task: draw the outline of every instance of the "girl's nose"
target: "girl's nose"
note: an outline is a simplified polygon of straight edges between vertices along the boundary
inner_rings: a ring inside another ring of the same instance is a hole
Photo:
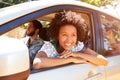
[[[72,40],[72,39],[69,35],[67,38],[67,42],[71,42]]]

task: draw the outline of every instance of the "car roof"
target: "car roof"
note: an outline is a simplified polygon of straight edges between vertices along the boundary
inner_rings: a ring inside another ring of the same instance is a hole
[[[0,9],[0,24],[3,24],[9,21],[14,19],[25,15],[41,9],[53,6],[60,5],[72,5],[81,6],[87,8],[88,8],[99,11],[100,12],[105,13],[114,17],[115,17],[115,16],[111,14],[104,11],[97,7],[83,2],[72,0],[48,0],[50,1],[46,0],[41,0],[39,1],[32,1],[19,4],[4,8]]]

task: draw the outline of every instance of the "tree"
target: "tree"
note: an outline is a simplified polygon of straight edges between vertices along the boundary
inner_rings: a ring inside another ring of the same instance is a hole
[[[117,15],[120,19],[120,8],[119,10],[120,6],[120,0],[80,0],[82,1],[99,7],[103,10],[110,11],[112,11],[110,12],[114,15]]]
[[[114,0],[80,0],[82,1],[96,6],[101,7],[99,6],[104,6],[108,4],[112,5],[112,4]]]
[[[28,1],[26,0],[0,0],[0,8],[1,8],[13,5],[17,4]]]

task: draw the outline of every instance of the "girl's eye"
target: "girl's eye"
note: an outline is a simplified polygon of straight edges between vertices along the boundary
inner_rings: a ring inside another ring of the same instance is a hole
[[[63,35],[61,37],[65,38],[69,37],[65,34],[61,34]]]
[[[72,34],[73,37],[77,36],[75,35],[77,34]]]
[[[69,36],[66,34],[62,34],[63,37]],[[71,37],[76,37],[76,34],[72,34]]]
[[[62,36],[68,36],[66,34],[62,34]]]

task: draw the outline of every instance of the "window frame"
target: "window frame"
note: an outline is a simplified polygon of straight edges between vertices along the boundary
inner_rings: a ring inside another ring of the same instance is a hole
[[[108,57],[111,56],[116,56],[114,55],[105,55],[104,46],[104,40],[103,31],[101,27],[101,25],[104,23],[102,23],[100,18],[102,15],[108,18],[108,17],[112,19],[113,21],[113,19],[119,21],[120,23],[120,20],[110,15],[102,13],[99,13],[99,18],[100,24],[100,28],[101,40],[101,47],[102,49],[101,50],[104,56]]]
[[[2,25],[0,28],[0,35],[6,32],[7,31],[8,31],[15,28],[16,27],[21,25],[33,19],[38,19],[36,18],[40,17],[44,15],[47,15],[49,13],[57,12],[64,9],[67,10],[75,10],[84,11],[84,13],[88,14],[88,15],[90,18],[90,23],[92,24],[90,24],[92,28],[91,29],[92,40],[93,50],[94,50],[98,51],[96,50],[98,45],[95,44],[99,41],[95,40],[98,39],[94,37],[98,35],[93,33],[95,32],[93,31],[97,31],[93,29],[95,28],[96,30],[97,28],[93,27],[97,25],[93,22],[97,20],[93,20],[96,19],[95,16],[92,15],[95,15],[93,10],[83,7],[79,6],[71,5],[55,5],[57,6],[52,6],[47,8],[41,9],[28,14],[21,17],[19,17],[13,20],[3,24]]]

